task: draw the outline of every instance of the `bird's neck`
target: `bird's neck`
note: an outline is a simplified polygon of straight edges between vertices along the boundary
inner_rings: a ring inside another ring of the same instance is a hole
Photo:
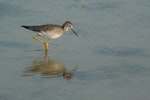
[[[64,27],[62,27],[65,32],[69,31],[68,30],[68,27],[62,26]]]

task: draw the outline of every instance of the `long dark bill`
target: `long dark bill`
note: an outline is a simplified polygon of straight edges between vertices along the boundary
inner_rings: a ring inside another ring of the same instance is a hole
[[[74,33],[77,37],[78,35],[71,27],[71,29]]]

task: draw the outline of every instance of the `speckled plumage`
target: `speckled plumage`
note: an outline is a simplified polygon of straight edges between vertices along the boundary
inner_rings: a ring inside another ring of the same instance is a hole
[[[32,31],[36,32],[37,34],[33,36],[33,40],[34,39],[40,42],[44,43],[46,50],[47,52],[48,48],[48,43],[50,40],[51,39],[59,38],[61,36],[69,30],[69,29],[73,31],[76,36],[78,36],[78,35],[73,29],[73,25],[70,21],[66,21],[61,27],[61,25],[49,24],[38,26],[21,26]],[[37,37],[39,36],[43,36],[47,38],[49,40],[47,41],[43,40]]]
[[[73,26],[71,22],[70,21],[66,21],[68,22],[65,22],[62,26],[53,24],[49,24],[38,26],[21,26],[27,29],[31,30],[35,32],[37,32],[38,35],[42,36],[46,36],[48,38],[57,38],[64,34],[66,32],[70,29],[73,30]],[[76,34],[74,35],[78,35],[74,32],[76,31],[72,31]]]

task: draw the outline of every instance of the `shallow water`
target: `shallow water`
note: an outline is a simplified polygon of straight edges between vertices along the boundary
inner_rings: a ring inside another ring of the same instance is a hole
[[[116,100],[150,100],[150,86],[149,88],[150,80],[150,48],[149,44],[150,32],[150,15],[149,11],[150,7],[150,0],[102,0],[85,0],[84,8],[82,9],[81,0],[66,0],[65,2],[62,0],[51,1],[47,0],[12,0],[14,1],[6,0],[0,0],[0,43],[0,100],[44,100],[48,99],[55,100],[64,100],[68,99],[77,100]],[[24,25],[40,25],[50,23],[62,24],[69,19],[74,25],[74,30],[76,30],[80,37],[77,37],[70,31],[58,39],[52,40],[49,46],[49,51],[47,55],[45,54],[43,45],[33,40],[32,37],[34,33],[19,26]],[[61,71],[58,75],[48,75],[43,77],[41,69],[42,66],[49,66],[46,58],[50,59],[55,66],[60,66],[57,68],[64,68],[68,71],[74,73],[71,79],[64,78]],[[28,73],[27,70],[32,69],[33,70]]]

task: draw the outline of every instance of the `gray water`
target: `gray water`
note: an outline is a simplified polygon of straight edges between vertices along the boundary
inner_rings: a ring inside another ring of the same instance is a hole
[[[8,0],[0,0],[0,100],[70,100],[143,100],[150,100],[150,47],[150,0],[85,0],[84,9],[81,5],[81,0]],[[49,47],[49,51],[47,55],[44,52],[44,46],[31,38],[35,33],[22,28],[21,25],[39,25],[51,23],[62,25],[67,20],[71,21],[74,25],[74,30],[76,30],[80,37],[77,37],[70,31],[61,37],[50,42]],[[59,67],[64,68],[73,74],[72,78],[70,79],[63,77],[61,72],[57,75],[52,76],[50,75],[43,75],[43,70],[41,67],[49,66],[49,61]]]

